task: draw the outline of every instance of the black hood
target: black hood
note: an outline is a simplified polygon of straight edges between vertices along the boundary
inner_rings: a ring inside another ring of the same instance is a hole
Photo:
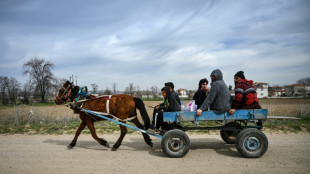
[[[164,87],[160,90],[163,91],[163,89],[166,93],[168,99],[171,95],[170,88],[170,87]]]

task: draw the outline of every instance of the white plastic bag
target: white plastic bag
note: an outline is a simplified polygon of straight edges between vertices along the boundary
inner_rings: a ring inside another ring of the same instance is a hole
[[[191,111],[189,112],[196,111],[197,105],[195,105],[195,100],[194,100],[190,102],[189,102],[186,107],[186,111]]]

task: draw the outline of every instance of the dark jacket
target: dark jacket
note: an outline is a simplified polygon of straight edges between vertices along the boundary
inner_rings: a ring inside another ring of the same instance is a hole
[[[165,90],[167,95],[166,98],[163,99],[168,102],[165,103],[165,102],[159,106],[159,109],[163,109],[165,113],[166,112],[170,112],[179,111],[181,110],[181,106],[180,105],[173,95],[171,94],[170,89],[169,87],[164,87],[163,89]]]
[[[201,108],[200,107],[203,103],[207,96],[207,95],[206,91],[200,90],[202,89],[198,89],[194,95],[193,98],[194,101],[195,99],[195,103],[197,106],[197,108]]]
[[[211,89],[207,97],[199,109],[203,110],[203,111],[208,109],[209,106],[211,110],[214,110],[220,113],[224,112],[229,111],[230,107],[231,107],[230,98],[230,93],[228,88],[223,80],[223,76],[222,72],[218,69],[216,69],[210,74],[215,76],[215,81],[211,83]]]
[[[235,96],[232,104],[232,108],[239,109],[260,109],[261,107],[259,104],[257,97],[256,89],[254,85],[252,80],[243,79],[235,84]]]
[[[174,89],[171,93],[172,97],[173,95],[174,97],[177,101],[180,105],[181,104],[180,99],[178,95],[175,91]]]

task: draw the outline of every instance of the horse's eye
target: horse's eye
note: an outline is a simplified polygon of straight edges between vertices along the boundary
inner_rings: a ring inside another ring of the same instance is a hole
[[[60,89],[59,92],[60,94],[64,93],[64,89]]]

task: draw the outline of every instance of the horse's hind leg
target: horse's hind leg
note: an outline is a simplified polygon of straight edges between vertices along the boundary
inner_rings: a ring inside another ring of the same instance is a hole
[[[151,147],[153,147],[153,144],[151,139],[149,135],[145,133],[142,133],[143,136],[146,143]],[[141,129],[146,129],[144,127],[137,118],[136,116],[136,118],[131,121],[137,126],[137,127]]]
[[[86,124],[84,121],[82,121],[79,127],[76,132],[75,136],[71,143],[67,146],[70,148],[73,148],[76,144],[78,137],[84,128],[85,128]]]
[[[110,150],[115,151],[119,148],[119,147],[121,144],[123,140],[123,139],[127,133],[127,127],[120,125],[121,133],[119,138],[115,144],[114,144],[112,149]]]
[[[94,127],[94,123],[93,121],[89,121],[88,123],[87,121],[87,125],[91,133],[92,137],[96,140],[102,145],[108,147],[109,147],[109,145],[107,141],[103,139],[98,137],[96,133],[96,131]]]

